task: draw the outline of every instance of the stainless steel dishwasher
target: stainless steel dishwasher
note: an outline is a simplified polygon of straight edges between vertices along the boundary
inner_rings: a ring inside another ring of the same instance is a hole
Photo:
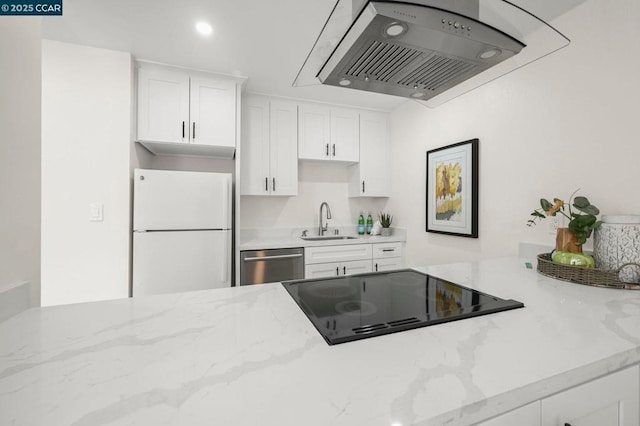
[[[304,278],[304,248],[292,248],[290,249],[276,249],[252,251],[241,251],[240,285],[246,285],[285,281]]]

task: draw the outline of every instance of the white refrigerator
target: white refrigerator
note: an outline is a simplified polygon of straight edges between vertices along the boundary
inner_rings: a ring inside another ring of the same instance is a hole
[[[226,287],[231,284],[232,228],[231,223],[232,181],[231,174],[156,170],[134,169],[133,233],[133,264],[132,297],[138,296]]]

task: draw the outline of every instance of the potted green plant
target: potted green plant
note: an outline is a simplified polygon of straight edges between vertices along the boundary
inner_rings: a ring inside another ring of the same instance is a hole
[[[391,234],[391,230],[390,228],[393,218],[394,217],[389,214],[381,213],[379,215],[379,220],[382,226],[381,233],[382,236],[390,236]]]
[[[568,203],[558,198],[554,198],[552,203],[546,199],[540,199],[540,203],[541,207],[533,211],[531,214],[534,218],[529,219],[527,225],[532,226],[536,224],[536,220],[559,214],[569,219],[568,228],[558,228],[556,243],[556,251],[566,251],[576,253],[582,253],[582,246],[587,240],[595,229],[599,228],[602,222],[597,219],[597,215],[601,213],[598,208],[590,203],[587,197],[581,196],[573,197],[578,191],[577,189],[571,196]]]

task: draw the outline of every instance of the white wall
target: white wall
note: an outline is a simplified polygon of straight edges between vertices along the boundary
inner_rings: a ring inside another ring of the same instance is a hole
[[[40,49],[41,41],[40,18],[2,16],[0,27],[0,122],[0,287],[27,280],[31,283],[31,305],[38,305],[40,293],[40,108],[41,68]]]
[[[129,293],[130,192],[132,67],[130,54],[126,53],[43,40],[42,53],[42,305],[48,305],[127,297]],[[104,220],[100,222],[89,222],[90,203],[98,203],[104,205]]]
[[[299,162],[299,172],[298,197],[279,197],[241,196],[241,227],[245,229],[270,227],[279,228],[302,227],[318,227],[319,205],[325,200],[329,205],[332,212],[332,218],[329,222],[329,226],[355,226],[361,209],[365,215],[370,211],[374,219],[385,207],[388,199],[384,198],[375,199],[371,198],[348,198],[348,166],[340,165]]]
[[[408,265],[416,265],[516,255],[519,241],[529,241],[552,246],[554,239],[545,221],[534,229],[525,226],[531,211],[539,206],[539,198],[566,198],[577,188],[606,214],[625,213],[640,213],[640,113],[640,79],[637,74],[640,67],[640,25],[640,3],[636,0],[622,0],[614,4],[607,0],[591,0],[556,20],[556,26],[573,40],[570,46],[433,110],[409,102],[392,113],[393,172],[392,195],[388,210],[396,216],[398,226],[408,228]],[[479,240],[425,233],[425,158],[427,150],[476,137],[480,138]]]

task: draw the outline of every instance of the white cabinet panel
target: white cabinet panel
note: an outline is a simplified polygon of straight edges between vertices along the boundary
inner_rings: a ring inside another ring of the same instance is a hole
[[[399,242],[394,242],[392,243],[374,243],[372,248],[373,252],[373,259],[383,258],[400,257],[403,255],[403,243]]]
[[[291,196],[297,195],[298,191],[298,178],[297,107],[295,103],[283,101],[270,101],[270,154],[269,159],[270,163],[271,191],[272,195]]]
[[[404,263],[403,258],[399,257],[393,258],[373,259],[373,272],[380,272],[392,270],[401,269],[404,267]]]
[[[352,245],[325,246],[305,248],[305,264],[337,262],[360,260],[371,260],[372,256],[372,251],[371,244],[356,244]]]
[[[237,85],[235,80],[219,78],[198,72],[145,63],[140,63],[138,69],[138,95],[137,140],[153,153],[220,156],[229,157],[233,155],[236,146],[237,108]]]
[[[351,162],[359,162],[359,115],[357,111],[345,109],[331,109],[331,158],[335,160]]]
[[[140,68],[138,74],[138,140],[147,141],[170,142],[179,143],[188,142],[189,110],[189,76],[179,73],[154,69]]]
[[[321,160],[330,159],[330,146],[331,142],[330,131],[330,111],[327,107],[308,104],[300,104],[299,109],[298,140],[298,156],[302,159],[308,159]]]
[[[542,425],[547,426],[563,426],[567,424],[574,426],[636,426],[640,424],[640,385],[639,366],[634,366],[584,384],[542,400]]]
[[[341,108],[332,108],[328,106],[309,104],[301,104],[299,108],[298,139],[298,155],[299,159],[316,160],[328,160],[346,162],[357,162],[359,158],[359,111]]]
[[[541,426],[541,405],[540,401],[536,401],[536,402],[529,404],[494,418],[477,424],[476,426]]]
[[[391,148],[388,119],[388,114],[381,113],[361,112],[360,117],[359,150],[359,163],[350,167],[349,197],[388,197],[390,193],[391,172],[390,174]]]
[[[191,123],[190,130],[191,142],[196,144],[235,147],[236,135],[236,87],[235,82],[231,81],[212,79],[207,79],[199,77],[191,77],[190,84],[190,113]]]
[[[297,195],[298,189],[297,126],[297,104],[292,102],[276,100],[258,96],[249,96],[245,101],[243,107],[242,159],[241,170],[242,175],[241,188],[241,195],[259,195],[292,196]]]
[[[341,271],[340,271],[342,275],[349,275],[367,273],[372,272],[372,262],[369,260],[363,260],[359,261],[342,262],[341,265]]]
[[[243,117],[241,173],[241,195],[269,195],[270,163],[269,165],[270,151],[269,101],[265,98],[249,97],[243,101]]]
[[[321,278],[343,276],[357,274],[367,273],[372,271],[372,264],[370,260],[360,260],[358,261],[336,262],[312,264],[305,265],[305,279],[316,278]]]
[[[340,275],[340,262],[331,263],[309,264],[305,265],[305,279],[318,278],[335,277]]]

